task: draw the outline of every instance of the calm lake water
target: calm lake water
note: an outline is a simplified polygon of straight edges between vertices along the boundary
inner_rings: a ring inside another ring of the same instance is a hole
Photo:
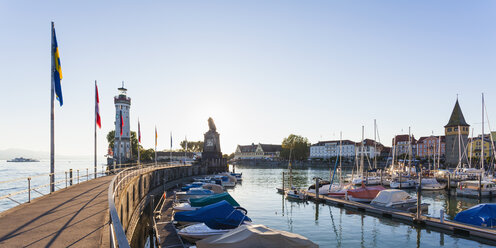
[[[42,160],[39,162],[24,162],[20,163],[6,162],[6,160],[0,160],[0,196],[27,189],[28,187],[27,177],[31,177],[31,188],[35,188],[39,186],[49,184],[49,179],[50,165],[49,160]],[[65,187],[65,172],[73,168],[73,183],[77,183],[77,170],[79,170],[80,182],[86,181],[87,168],[89,174],[93,173],[93,160],[89,159],[73,158],[75,159],[56,159],[55,166],[55,182],[60,181],[56,186],[57,190]],[[8,199],[2,199],[0,202],[0,213],[19,204]],[[45,194],[49,193],[49,186],[36,189],[40,192],[31,191],[31,199],[41,196],[41,194]],[[28,194],[24,193],[11,197],[12,199],[21,203],[27,202],[28,198]],[[106,170],[105,159],[97,162],[97,170],[100,174],[102,170]],[[94,175],[89,175],[90,180]]]
[[[492,247],[492,245],[483,243],[408,225],[385,218],[376,217],[323,204],[316,204],[312,202],[296,202],[285,200],[283,196],[277,193],[276,187],[281,187],[282,173],[286,169],[263,169],[255,167],[246,167],[237,165],[236,172],[243,172],[243,183],[228,191],[242,206],[248,210],[248,215],[254,223],[263,224],[269,227],[301,234],[323,247],[394,247],[399,245],[406,247]],[[444,209],[446,218],[451,219],[460,211],[478,204],[478,200],[474,199],[458,198],[454,196],[449,197],[442,191],[429,192],[423,191],[423,202],[430,203],[429,215],[439,217],[439,209]],[[309,169],[305,170],[293,170],[294,183],[296,187],[307,187],[314,182],[312,178],[316,176],[325,179],[329,179],[329,171],[325,169]],[[413,190],[410,194],[414,195]]]

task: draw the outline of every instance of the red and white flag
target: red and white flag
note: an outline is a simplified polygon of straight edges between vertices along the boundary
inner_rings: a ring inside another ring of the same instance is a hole
[[[141,143],[141,138],[140,125],[139,118],[138,120],[138,142]]]
[[[98,88],[95,80],[95,97],[95,108],[96,122],[96,126],[97,124],[100,129],[101,127],[101,120],[99,110],[99,99]]]

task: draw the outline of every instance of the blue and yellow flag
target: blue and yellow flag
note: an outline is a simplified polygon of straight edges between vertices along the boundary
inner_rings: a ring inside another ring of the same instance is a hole
[[[63,101],[61,85],[62,73],[59,53],[58,46],[56,38],[55,30],[53,22],[52,23],[52,57],[53,63],[52,74],[54,86],[55,95],[61,106],[63,105]]]

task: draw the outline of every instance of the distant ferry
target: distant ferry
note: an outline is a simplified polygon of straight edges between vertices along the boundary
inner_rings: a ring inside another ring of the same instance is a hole
[[[16,158],[9,160],[6,161],[8,162],[39,162],[39,160],[38,160],[27,158],[19,157],[21,158]]]

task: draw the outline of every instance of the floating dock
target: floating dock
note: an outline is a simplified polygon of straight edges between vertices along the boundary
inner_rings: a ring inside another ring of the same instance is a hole
[[[406,223],[424,226],[427,228],[431,227],[433,229],[469,238],[481,239],[481,241],[489,242],[494,245],[496,244],[496,229],[486,228],[448,220],[442,220],[438,218],[430,217],[422,215],[418,220],[416,214],[391,208],[382,207],[336,198],[329,197],[321,194],[317,199],[315,193],[307,193],[308,199],[317,202],[324,203],[342,208],[354,210],[360,212],[368,213],[372,215],[396,219]],[[282,189],[278,189],[280,192]]]
[[[166,192],[166,196],[159,205],[159,207],[155,213],[160,214],[160,219],[155,219],[155,227],[157,239],[158,247],[166,248],[171,247],[185,247],[174,226],[172,222],[173,212],[173,204],[175,196],[174,191],[170,190]]]

